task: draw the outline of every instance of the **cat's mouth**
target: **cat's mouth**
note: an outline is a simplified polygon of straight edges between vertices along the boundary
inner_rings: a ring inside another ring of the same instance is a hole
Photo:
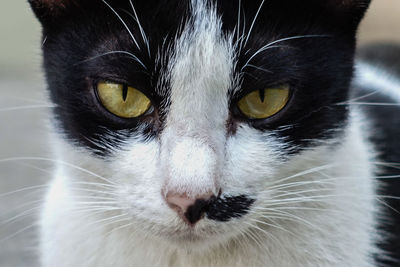
[[[168,239],[179,244],[182,242],[189,244],[197,244],[202,242],[219,233],[224,235],[228,234],[229,235],[233,234],[230,225],[234,219],[238,219],[244,216],[249,212],[252,205],[256,200],[246,195],[230,196],[224,196],[222,195],[208,200],[198,200],[191,206],[188,209],[184,215],[186,218],[184,223],[180,224],[177,228],[167,229],[165,233]],[[200,216],[202,219],[198,219]]]

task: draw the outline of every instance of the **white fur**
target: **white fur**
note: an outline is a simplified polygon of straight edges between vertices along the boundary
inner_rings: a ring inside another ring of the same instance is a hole
[[[67,148],[63,152],[64,160],[78,164],[116,182],[120,186],[113,191],[118,209],[98,213],[78,210],[85,208],[85,204],[80,204],[78,195],[82,195],[82,200],[91,201],[87,196],[102,196],[102,192],[92,193],[71,189],[75,187],[87,188],[82,185],[74,185],[74,181],[102,182],[92,176],[60,165],[47,200],[42,219],[42,249],[44,266],[233,266],[374,266],[367,253],[374,251],[373,241],[374,217],[374,186],[370,164],[372,152],[363,139],[359,123],[354,119],[343,143],[335,148],[325,145],[303,153],[286,162],[280,162],[273,156],[274,144],[262,142],[257,131],[244,127],[237,136],[229,139],[227,143],[227,155],[223,177],[224,190],[233,193],[250,193],[257,196],[257,201],[248,216],[225,223],[218,223],[203,219],[192,232],[164,202],[161,192],[163,185],[162,177],[158,171],[157,144],[133,144],[131,150],[113,162],[105,162],[77,153],[66,144],[61,145]],[[296,181],[300,186],[286,188],[289,200],[297,197],[300,201],[279,202],[275,196],[283,194],[270,187]],[[273,208],[277,211],[289,212],[295,220],[268,218],[268,209]],[[125,221],[109,225],[110,221],[94,222],[121,215],[126,214]],[[320,166],[320,170],[296,177],[292,175]],[[312,202],[307,202],[307,193],[319,196]],[[105,187],[87,186],[93,190],[108,191]],[[275,183],[286,177],[295,177],[279,183]],[[280,227],[272,227],[268,224],[275,224]]]
[[[384,70],[366,63],[360,62],[356,65],[356,76],[355,83],[363,88],[368,88],[377,92],[379,92],[391,97],[398,102],[400,102],[400,82],[397,77]]]
[[[41,227],[41,246],[43,267],[172,266],[345,266],[364,267],[373,266],[369,253],[375,251],[373,234],[375,205],[372,161],[374,153],[363,137],[360,115],[355,109],[345,134],[338,143],[323,143],[286,160],[282,152],[285,142],[276,138],[272,133],[262,133],[241,123],[234,136],[227,136],[225,123],[228,118],[228,106],[227,91],[233,84],[232,70],[234,62],[229,38],[222,35],[220,22],[214,10],[206,8],[201,1],[194,1],[193,28],[187,28],[177,40],[173,63],[166,67],[172,86],[171,105],[166,127],[160,139],[144,142],[139,136],[127,141],[123,151],[117,151],[107,160],[100,159],[81,149],[72,146],[56,134],[58,165],[42,214]],[[247,216],[227,222],[217,222],[204,218],[191,230],[165,202],[163,192],[174,191],[195,195],[219,189],[226,195],[249,194],[257,199]],[[78,165],[80,169],[74,168],[71,164]]]

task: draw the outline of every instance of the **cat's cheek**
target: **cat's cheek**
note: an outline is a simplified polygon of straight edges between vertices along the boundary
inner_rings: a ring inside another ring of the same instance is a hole
[[[226,158],[224,172],[221,183],[223,184],[225,192],[235,195],[240,194],[247,194],[257,196],[258,192],[264,190],[267,184],[272,181],[277,167],[283,164],[281,147],[285,144],[271,134],[259,131],[243,124],[241,127],[238,127],[236,134],[228,139],[226,145]]]
[[[133,208],[138,207],[138,203],[144,202],[158,198],[161,198],[161,189],[163,182],[159,167],[159,145],[156,141],[146,142],[139,140],[131,140],[126,143],[131,143],[124,150],[119,152],[116,156],[110,159],[110,168],[115,170],[114,177],[115,181],[120,185],[122,198],[125,203]],[[149,202],[148,205],[153,204]]]

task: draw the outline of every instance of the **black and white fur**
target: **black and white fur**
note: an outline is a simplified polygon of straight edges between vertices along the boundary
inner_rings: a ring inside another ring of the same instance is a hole
[[[350,88],[368,87],[361,76],[351,87],[356,28],[369,4],[368,0],[251,1],[213,0],[143,0],[129,1],[30,0],[32,7],[43,24],[44,38],[44,65],[54,110],[54,151],[58,162],[41,217],[41,253],[43,266],[309,266],[376,266],[378,260],[391,262],[389,244],[382,251],[378,245],[389,242],[379,225],[383,212],[378,176],[386,166],[395,175],[400,157],[379,159],[383,151],[373,144],[376,126],[358,102],[366,95],[351,94]],[[139,89],[152,100],[153,109],[140,119],[127,120],[112,115],[98,103],[94,86],[101,79],[128,84]],[[283,111],[265,120],[247,120],[238,111],[236,102],[249,92],[284,84],[291,85],[291,99]],[[203,219],[193,226],[184,222],[165,202],[165,196],[169,191],[196,197],[211,191],[218,197],[209,206]],[[396,135],[395,128],[384,142]],[[389,148],[399,147],[395,139]]]

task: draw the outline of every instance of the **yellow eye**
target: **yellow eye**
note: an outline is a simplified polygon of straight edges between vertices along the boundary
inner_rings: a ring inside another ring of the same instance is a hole
[[[142,115],[148,111],[151,106],[151,101],[142,93],[137,89],[120,84],[108,82],[99,82],[97,85],[97,91],[101,102],[106,109],[112,113],[120,117],[125,118],[134,118],[138,117]]]
[[[244,97],[238,102],[238,106],[241,112],[247,117],[253,119],[264,119],[273,116],[285,107],[289,99],[289,86],[283,86],[279,88],[270,88],[256,91],[252,92]]]

